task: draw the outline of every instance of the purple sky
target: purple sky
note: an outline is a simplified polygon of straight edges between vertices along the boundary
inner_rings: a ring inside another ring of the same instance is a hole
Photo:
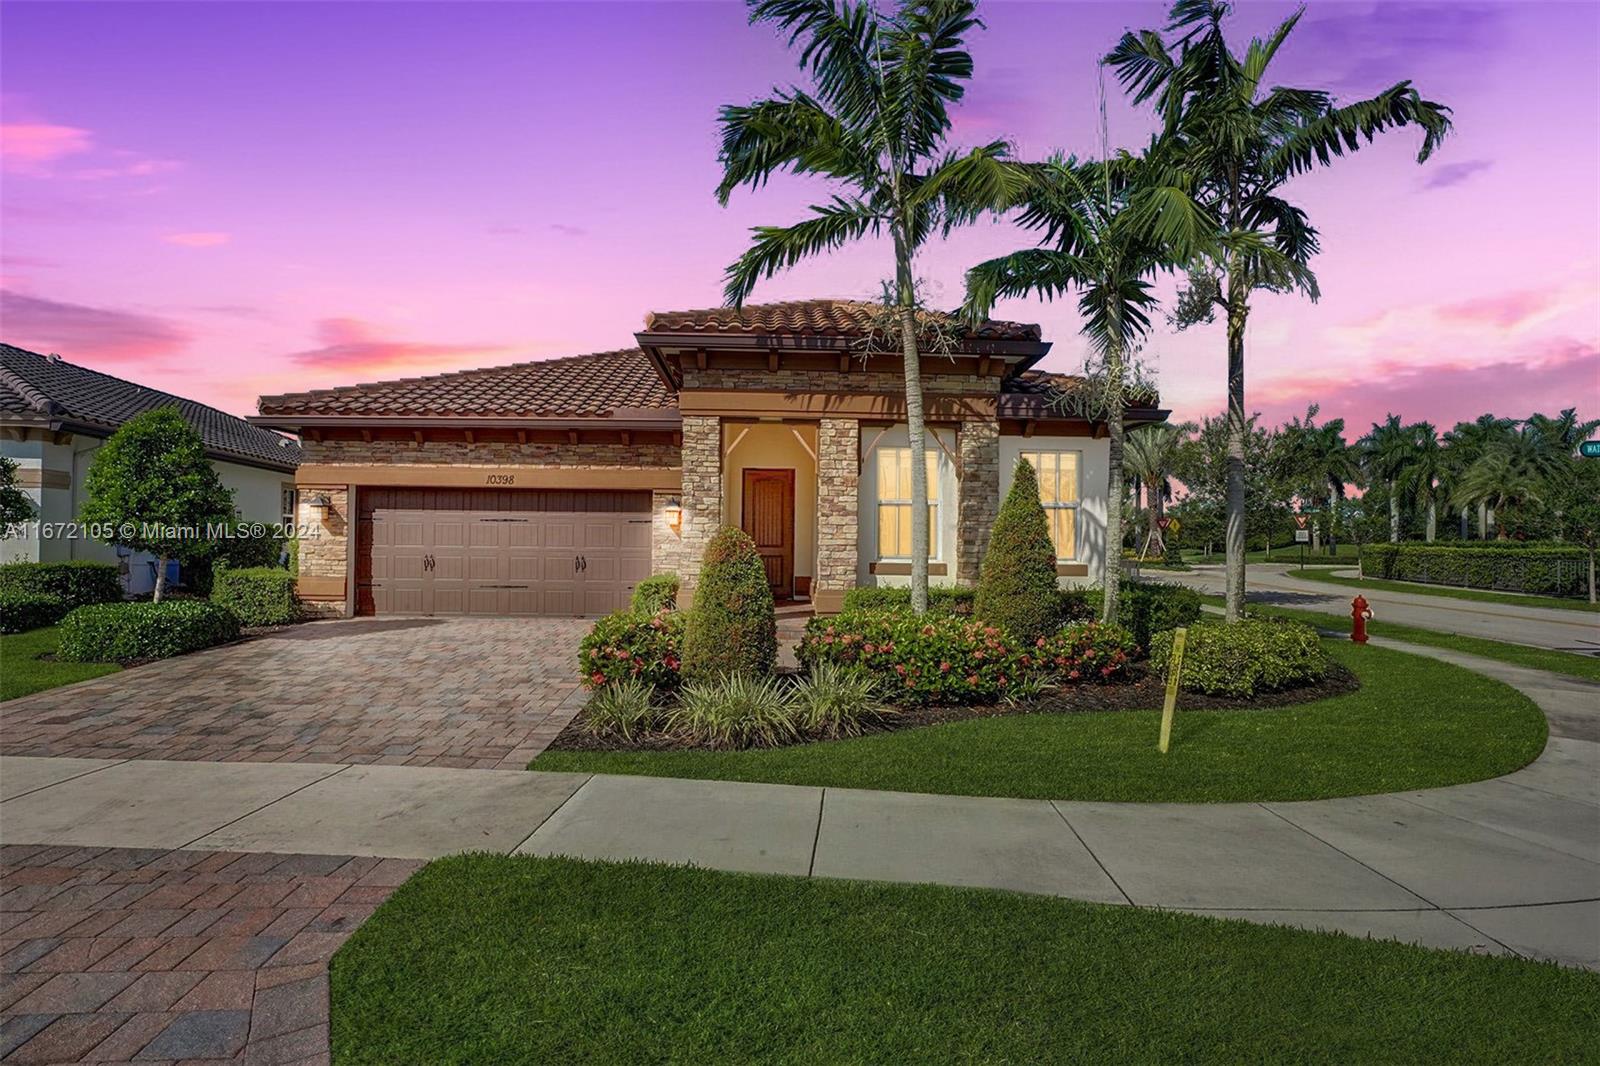
[[[6,3],[0,11],[4,340],[248,414],[258,394],[629,346],[645,312],[718,304],[722,268],[742,250],[749,225],[793,221],[827,190],[821,181],[784,180],[718,208],[715,109],[795,80],[793,60],[768,27],[748,27],[738,3]],[[1405,76],[1455,111],[1456,133],[1429,165],[1415,166],[1416,134],[1404,131],[1290,187],[1322,232],[1321,301],[1259,295],[1249,336],[1249,404],[1276,421],[1314,401],[1360,430],[1387,410],[1448,425],[1486,410],[1512,416],[1576,405],[1593,416],[1600,404],[1600,7],[1586,3],[1411,4],[1316,0],[1274,67],[1275,81],[1365,96]],[[971,42],[978,71],[955,127],[958,144],[1011,137],[1025,156],[1096,149],[1095,62],[1123,29],[1160,25],[1164,3],[995,3],[982,7],[989,28]],[[1162,328],[1145,351],[1177,416],[1195,417],[1221,408],[1224,352],[1220,325],[1179,334]],[[796,269],[757,288],[754,299],[874,296],[891,269],[887,246],[866,245]],[[926,252],[919,266],[930,304],[957,304],[964,267],[1027,241],[998,222],[966,231]],[[1056,347],[1046,365],[1070,370],[1082,360],[1071,301],[1002,304],[999,316],[1041,322]],[[1112,85],[1112,144],[1142,143],[1149,120],[1124,106]],[[1257,2],[1235,19],[1235,34],[1264,32],[1291,7]]]

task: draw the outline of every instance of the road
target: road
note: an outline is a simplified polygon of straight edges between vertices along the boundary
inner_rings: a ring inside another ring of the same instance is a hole
[[[1550,649],[1600,655],[1600,615],[1565,610],[1455,599],[1433,595],[1359,589],[1313,582],[1295,578],[1291,567],[1275,564],[1251,564],[1247,573],[1247,599],[1256,602],[1349,616],[1351,598],[1360,590],[1374,611],[1375,619],[1440,631]],[[1223,592],[1223,567],[1205,565],[1187,573],[1145,570],[1144,578],[1181,583],[1218,596]]]

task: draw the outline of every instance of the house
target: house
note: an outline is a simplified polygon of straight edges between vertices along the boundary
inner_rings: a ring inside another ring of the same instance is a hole
[[[653,572],[677,571],[690,597],[705,542],[725,523],[752,533],[778,598],[810,599],[820,612],[836,611],[851,586],[906,583],[910,570],[910,469],[901,354],[883,328],[881,305],[844,301],[810,301],[651,314],[625,350],[260,398],[255,424],[301,436],[300,523],[316,528],[300,542],[300,592],[323,614],[589,615],[625,606],[634,583]],[[1019,456],[1038,466],[1063,583],[1094,581],[1103,566],[1107,463],[1103,424],[1071,415],[1052,399],[1064,379],[1031,369],[1049,348],[1035,325],[991,321],[969,329],[949,315],[920,314],[927,349],[921,368],[930,438],[931,582],[974,583],[993,522]],[[1150,407],[1130,412],[1130,424],[1162,420],[1167,413]]]
[[[156,559],[73,533],[72,526],[84,501],[84,479],[96,450],[127,418],[155,408],[174,406],[200,434],[222,483],[233,491],[235,506],[245,521],[275,524],[292,521],[295,508],[294,472],[300,461],[300,448],[293,440],[206,405],[129,382],[61,359],[0,343],[0,453],[18,463],[18,484],[34,499],[38,520],[13,537],[0,541],[0,561],[63,561],[79,559],[120,564],[127,592],[137,595],[153,589]]]

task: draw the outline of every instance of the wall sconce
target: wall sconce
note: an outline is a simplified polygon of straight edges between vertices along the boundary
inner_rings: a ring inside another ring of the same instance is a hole
[[[672,498],[667,501],[663,511],[667,524],[674,534],[680,536],[683,520],[683,511],[681,500],[677,498]]]
[[[332,502],[329,496],[325,494],[319,493],[310,496],[306,502],[308,507],[317,513],[319,521],[325,520],[332,506]]]

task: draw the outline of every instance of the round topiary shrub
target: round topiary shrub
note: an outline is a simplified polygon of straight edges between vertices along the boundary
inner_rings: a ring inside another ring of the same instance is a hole
[[[675,608],[680,588],[680,579],[676,573],[664,573],[651,576],[637,583],[632,594],[630,607],[632,611],[642,614],[653,615],[662,610]]]
[[[718,531],[706,548],[684,635],[682,670],[684,681],[707,681],[735,674],[764,677],[775,669],[777,647],[775,605],[761,558],[751,537],[740,529],[729,527]]]
[[[679,685],[684,622],[684,613],[663,608],[654,614],[622,610],[600,618],[580,642],[579,663],[583,682],[591,688],[599,688],[625,681],[637,680],[657,690],[675,690]]]
[[[1055,553],[1045,513],[1040,501],[1037,477],[1033,467],[1024,460],[1019,460],[1010,488],[991,533],[987,554],[984,559],[974,607],[975,616],[1002,628],[1020,642],[1030,644],[1053,633],[1061,623],[1062,602],[1058,591]]]
[[[1325,677],[1330,663],[1315,629],[1289,620],[1246,619],[1237,622],[1207,621],[1188,625],[1180,686],[1183,690],[1211,695],[1243,697],[1307,684]],[[1150,652],[1152,669],[1165,673],[1172,654],[1173,630],[1154,634]]]

